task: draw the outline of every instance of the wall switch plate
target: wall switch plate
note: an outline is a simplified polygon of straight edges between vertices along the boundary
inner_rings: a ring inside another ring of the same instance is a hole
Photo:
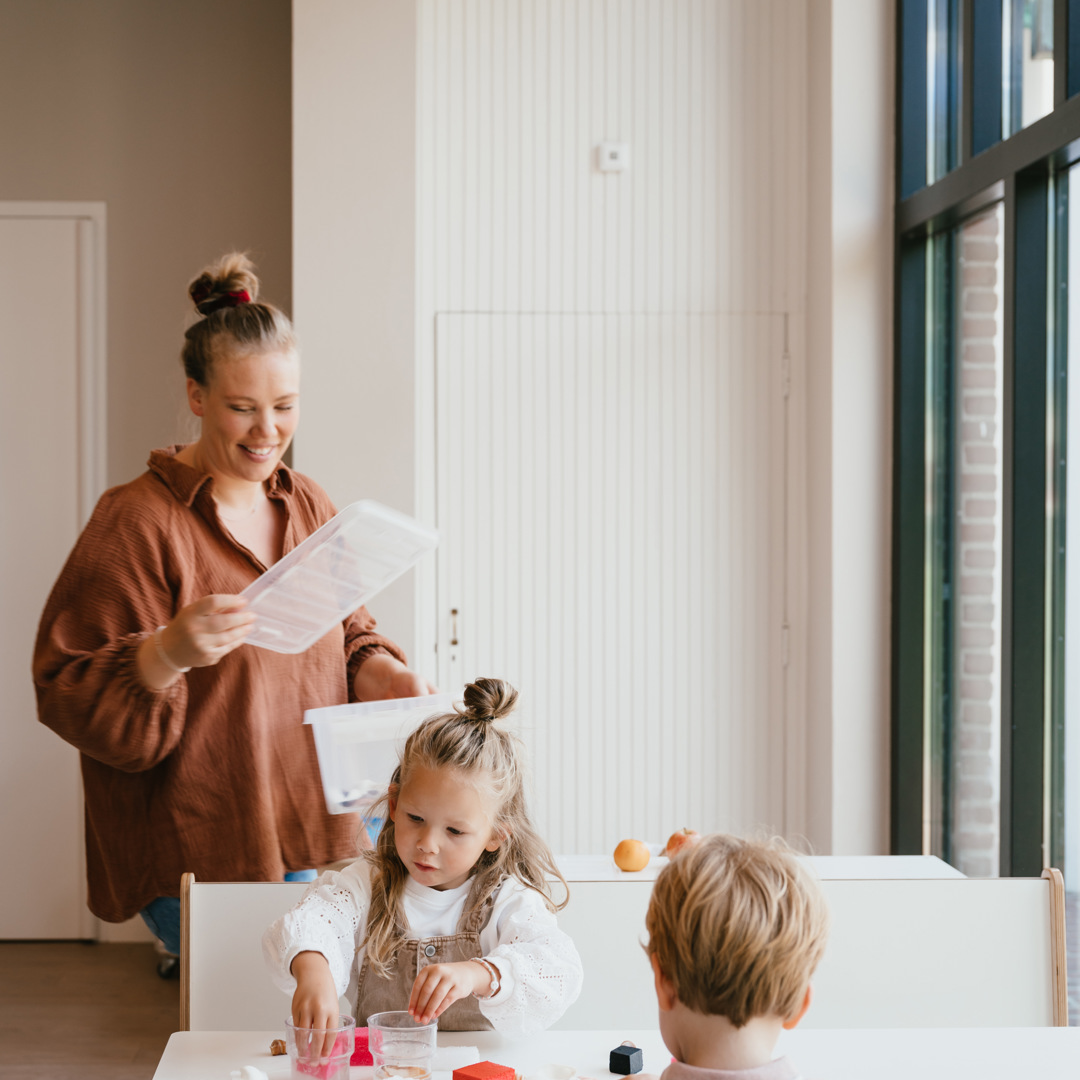
[[[619,172],[624,171],[629,168],[630,152],[629,145],[624,143],[604,142],[597,147],[597,167],[602,172]]]

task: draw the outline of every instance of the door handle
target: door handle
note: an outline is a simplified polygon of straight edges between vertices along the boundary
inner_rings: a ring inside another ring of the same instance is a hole
[[[451,633],[450,646],[456,646],[459,644],[458,637],[458,629],[457,624],[458,608],[451,608],[451,617],[452,621],[451,626]]]

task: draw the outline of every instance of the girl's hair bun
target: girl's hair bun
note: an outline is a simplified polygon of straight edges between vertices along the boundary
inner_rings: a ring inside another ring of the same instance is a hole
[[[239,304],[258,301],[259,281],[254,271],[254,266],[244,253],[232,252],[205,269],[189,284],[188,291],[197,311],[202,315],[207,316],[224,307],[233,307]]]
[[[483,722],[490,722],[505,716],[512,712],[516,705],[519,692],[509,683],[501,679],[479,678],[466,686],[464,693],[464,716],[468,719]]]

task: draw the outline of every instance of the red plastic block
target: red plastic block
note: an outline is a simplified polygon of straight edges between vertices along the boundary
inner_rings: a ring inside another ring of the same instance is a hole
[[[512,1067],[498,1064],[488,1061],[483,1061],[473,1065],[453,1070],[453,1080],[515,1080],[515,1071]]]
[[[373,1057],[369,1050],[369,1035],[367,1027],[357,1027],[355,1031],[355,1048],[350,1060],[350,1066],[373,1066]]]

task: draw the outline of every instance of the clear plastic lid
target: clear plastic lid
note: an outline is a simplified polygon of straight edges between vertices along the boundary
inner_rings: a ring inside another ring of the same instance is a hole
[[[452,698],[446,694],[349,704],[306,710],[303,721],[312,727],[327,807],[330,813],[362,812],[385,792],[398,761],[399,750],[405,739],[422,721],[433,715],[452,711]]]
[[[438,535],[409,517],[373,501],[367,499],[347,506],[241,592],[257,620],[245,643],[278,652],[293,654],[303,652],[437,546]]]

